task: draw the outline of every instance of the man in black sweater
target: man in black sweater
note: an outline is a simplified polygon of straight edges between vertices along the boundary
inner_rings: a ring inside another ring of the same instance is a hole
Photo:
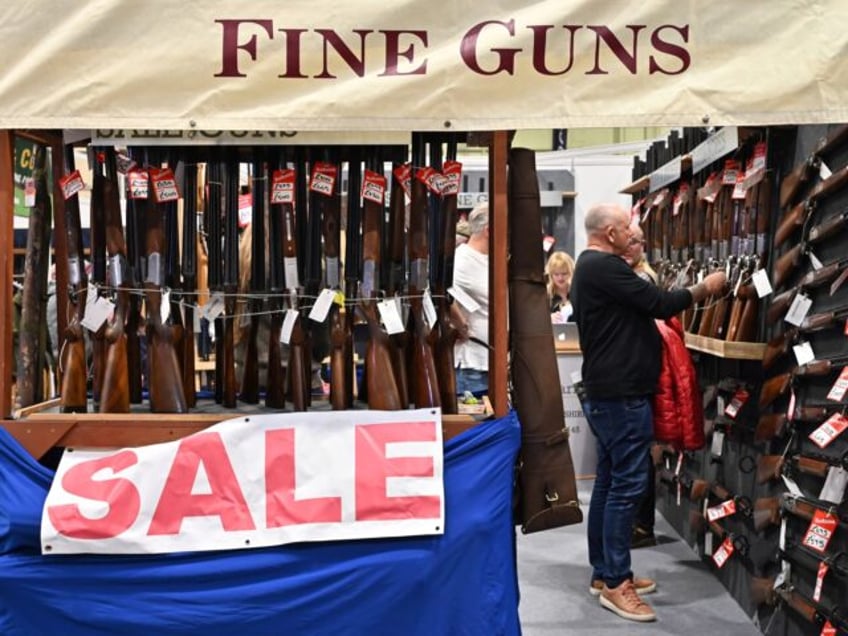
[[[631,571],[630,544],[635,509],[647,487],[649,449],[653,437],[652,396],[655,390],[661,368],[661,340],[653,320],[674,316],[694,303],[723,290],[727,282],[723,272],[711,274],[698,284],[686,289],[664,291],[639,277],[623,259],[632,235],[630,213],[617,204],[600,204],[588,209],[585,218],[587,247],[578,258],[571,288],[571,297],[583,355],[582,382],[585,393],[583,408],[597,445],[597,468],[588,517],[589,560],[593,568],[590,593],[599,596],[601,605],[630,620],[651,621],[656,619],[655,611],[639,597],[656,589],[655,581],[635,577]]]

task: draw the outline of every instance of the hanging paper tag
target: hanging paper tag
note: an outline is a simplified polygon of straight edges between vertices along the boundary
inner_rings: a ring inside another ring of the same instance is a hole
[[[798,293],[795,297],[784,319],[787,322],[795,326],[800,326],[807,315],[812,305],[812,299],[802,293]]]
[[[839,505],[843,502],[848,481],[848,471],[841,466],[830,466],[823,486],[818,498],[821,500],[830,502]]]
[[[427,187],[429,191],[435,194],[441,194],[441,186],[442,176],[433,168],[428,166],[417,168],[415,175],[416,180],[422,183]]]
[[[103,324],[112,314],[114,310],[114,304],[109,300],[103,297],[98,296],[93,287],[89,287],[89,294],[86,298],[92,298],[94,301],[87,301],[84,311],[84,315],[81,321],[81,325],[92,332],[98,331]]]
[[[161,294],[160,309],[160,315],[162,323],[166,323],[171,315],[170,294],[170,290],[166,290]]]
[[[838,633],[835,626],[833,626],[830,620],[825,620],[821,631],[819,636],[837,636]]]
[[[336,291],[333,289],[326,288],[321,291],[312,308],[309,314],[309,319],[319,323],[325,321],[336,295]]]
[[[312,172],[309,189],[314,192],[330,197],[334,195],[337,176],[337,168],[334,164],[325,162],[316,162]]]
[[[790,494],[797,497],[803,496],[803,493],[800,488],[795,481],[786,475],[782,473],[781,478]]]
[[[480,309],[480,305],[466,292],[462,288],[455,286],[450,286],[447,291],[450,295],[466,309],[470,314]]]
[[[296,257],[284,257],[284,276],[286,288],[290,290],[299,289],[298,266]]]
[[[149,171],[153,189],[154,198],[157,203],[161,203],[179,200],[179,194],[174,174],[170,168],[158,169],[152,167]]]
[[[281,342],[287,345],[290,343],[292,332],[299,315],[298,311],[294,309],[288,309],[285,313],[284,321],[281,330]]]
[[[736,418],[739,412],[749,398],[750,393],[746,390],[741,388],[736,391],[731,400],[731,401],[724,410],[724,414],[732,419]]]
[[[786,546],[787,520],[784,515],[781,519],[778,546],[781,551],[784,551]],[[781,576],[785,571],[786,580],[789,580],[789,571],[790,567],[789,562],[784,562],[781,564],[786,566],[784,571],[782,569]],[[779,574],[777,578],[781,578]],[[775,585],[777,588],[777,581]]]
[[[724,439],[725,435],[723,431],[715,430],[713,433],[711,444],[711,455],[717,458],[721,457],[723,450]]]
[[[734,200],[740,200],[740,201],[745,199],[745,192],[746,188],[745,184],[746,178],[746,174],[740,170],[737,174],[731,197]]]
[[[731,499],[721,503],[721,504],[708,508],[706,512],[707,519],[710,521],[715,521],[722,518],[735,514],[736,510],[736,505],[735,500]]]
[[[713,534],[709,531],[707,531],[704,538],[704,554],[707,555],[707,554],[711,555],[713,551]]]
[[[270,203],[273,204],[286,204],[284,203],[294,204],[295,198],[295,193],[296,173],[294,169],[276,169],[272,175],[272,183]]]
[[[834,533],[837,526],[837,520],[835,516],[829,512],[817,509],[802,541],[802,545],[820,553],[825,553],[827,547]]]
[[[72,196],[76,195],[80,191],[84,189],[84,183],[79,170],[74,170],[74,171],[61,177],[59,181],[59,185],[65,200],[67,200]],[[31,207],[35,203],[34,199],[35,191],[33,182],[32,188],[33,200],[31,204],[27,202],[27,205]],[[26,186],[29,186],[29,179]]]
[[[787,420],[792,421],[794,417],[795,410],[796,398],[794,388],[792,388],[790,392],[790,398],[787,409],[786,416]]]
[[[729,537],[726,537],[722,543],[713,555],[712,559],[718,568],[721,569],[732,555],[735,550],[733,543]]]
[[[823,181],[832,176],[832,172],[824,161],[819,161],[819,178]]]
[[[239,228],[245,228],[252,222],[252,195],[249,191],[248,193],[238,195],[238,224]]]
[[[674,473],[675,477],[678,477],[681,473],[684,455],[685,454],[681,451],[678,455]]]
[[[841,371],[839,376],[834,383],[826,397],[828,400],[832,400],[840,403],[848,390],[848,366],[844,366]]]
[[[829,568],[828,564],[824,562],[820,562],[817,573],[816,583],[812,597],[812,600],[816,602],[820,602],[823,582]]]
[[[427,322],[431,330],[435,326],[437,319],[437,314],[429,289],[424,292],[422,297],[424,314]]]
[[[765,269],[758,269],[751,277],[759,298],[762,298],[772,293],[773,289],[767,275]]]
[[[444,181],[442,191],[442,196],[456,196],[459,192],[462,167],[462,163],[455,161],[449,160],[444,162],[442,167],[443,171]]]
[[[394,176],[398,181],[407,197],[411,197],[411,189],[412,169],[411,164],[405,163],[394,168],[393,173]]]
[[[821,448],[825,448],[848,427],[848,417],[840,413],[835,413],[824,422],[809,435],[809,439]]]
[[[724,413],[726,406],[725,397],[719,393],[716,397],[716,413]]]
[[[380,205],[384,204],[387,181],[384,176],[375,172],[366,169],[363,176],[361,191],[361,197],[365,200],[373,202]]]
[[[391,335],[405,332],[403,321],[397,305],[393,300],[388,299],[379,302],[377,306],[382,322],[386,329],[387,333]]]
[[[799,366],[806,364],[815,360],[815,354],[809,341],[806,341],[793,346],[793,353]]]
[[[815,255],[811,249],[808,253],[809,259],[814,270],[818,270],[822,268],[823,264]]]
[[[149,176],[147,171],[142,169],[134,169],[129,171],[127,175],[128,189],[128,195],[130,199],[139,200],[147,200],[149,196]]]
[[[219,316],[223,314],[225,307],[225,303],[223,295],[221,292],[214,292],[201,310],[204,318],[211,323],[215,321]]]
[[[116,165],[118,172],[126,176],[128,172],[137,166],[136,162],[123,152],[118,152],[116,155]]]

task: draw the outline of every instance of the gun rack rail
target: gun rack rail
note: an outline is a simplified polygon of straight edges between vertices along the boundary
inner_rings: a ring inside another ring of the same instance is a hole
[[[766,343],[740,342],[730,342],[685,332],[685,344],[690,349],[722,358],[744,360],[753,360],[762,361],[766,347]]]
[[[37,412],[16,420],[4,420],[0,423],[35,459],[42,458],[52,447],[109,448],[134,447],[176,440],[205,429],[220,422],[248,414],[273,413],[256,407],[246,407],[228,411],[202,412],[187,414],[164,414],[138,413],[120,414]],[[476,425],[480,420],[471,415],[442,415],[443,440],[448,440]]]

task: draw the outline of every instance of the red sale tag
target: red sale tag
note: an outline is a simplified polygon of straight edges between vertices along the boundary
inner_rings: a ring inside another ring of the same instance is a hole
[[[723,413],[732,419],[735,419],[741,409],[749,398],[749,392],[743,389],[738,389],[725,409]]]
[[[835,627],[834,627],[829,620],[826,620],[820,633],[821,636],[837,636],[837,631]]]
[[[460,189],[460,184],[462,165],[460,162],[448,160],[444,162],[442,169],[444,180],[442,191],[442,196],[453,196],[458,194]]]
[[[363,177],[361,191],[361,197],[365,200],[371,201],[380,205],[383,205],[385,198],[385,194],[387,183],[385,176],[369,170],[365,170]]]
[[[718,568],[722,568],[735,550],[732,540],[728,537],[727,537],[712,556],[714,562]]]
[[[157,203],[161,203],[179,200],[179,194],[175,178],[171,169],[167,168],[162,169],[150,168],[150,175],[153,188],[154,198]]]
[[[310,190],[325,196],[331,197],[334,195],[337,176],[337,167],[333,164],[325,162],[316,162],[311,175],[310,184]]]
[[[149,176],[147,171],[143,169],[134,169],[129,171],[127,175],[128,187],[128,195],[130,199],[141,200],[146,200],[149,196]]]
[[[817,509],[803,539],[802,544],[807,547],[820,553],[824,553],[834,533],[837,526],[837,520],[835,516],[829,512]]]
[[[835,413],[809,435],[809,439],[821,448],[825,448],[848,427],[848,418],[844,415],[840,413]]]
[[[812,599],[816,602],[820,602],[823,583],[824,579],[828,571],[829,567],[827,563],[821,562],[818,569],[817,576],[816,585],[813,594]]]
[[[842,400],[848,390],[848,365],[842,368],[839,376],[827,395],[827,399],[839,402]]]
[[[745,200],[745,173],[740,170],[737,174],[736,180],[734,186],[732,193],[731,198],[735,200]]]
[[[394,168],[393,173],[394,176],[398,181],[407,197],[411,197],[411,189],[412,169],[411,164],[407,163],[398,166]]]
[[[706,512],[709,521],[713,521],[735,514],[736,508],[735,500],[730,499],[721,503],[721,504],[708,508]]]
[[[441,174],[437,172],[434,168],[427,166],[418,169],[415,174],[415,178],[426,186],[430,192],[437,195],[441,194],[442,184],[443,178]]]
[[[295,193],[296,173],[294,169],[280,169],[274,171],[272,175],[272,184],[270,204],[294,204],[295,198]]]
[[[79,170],[74,170],[74,171],[60,178],[59,184],[63,194],[63,198],[66,200],[78,193],[80,190],[84,189],[84,183]],[[33,199],[35,194],[34,183],[33,183]]]

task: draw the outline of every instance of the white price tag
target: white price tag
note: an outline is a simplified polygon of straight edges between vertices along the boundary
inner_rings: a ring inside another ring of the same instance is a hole
[[[712,532],[708,530],[705,535],[704,540],[704,553],[705,555],[713,553],[713,536]]]
[[[572,383],[572,384],[576,384],[582,381],[582,374],[580,369],[571,372],[570,376]]]
[[[92,332],[98,331],[103,324],[112,314],[114,310],[114,304],[106,298],[96,296],[96,290],[93,294],[90,287],[88,298],[93,298],[94,300],[86,303],[84,314],[81,324],[86,328]]]
[[[815,360],[815,354],[810,343],[811,342],[803,342],[793,346],[793,351],[798,365],[803,365]]]
[[[456,286],[452,286],[446,291],[470,313],[472,313],[480,309],[480,305],[466,292],[462,289]]]
[[[762,298],[772,293],[773,289],[769,280],[767,273],[764,269],[758,269],[751,277],[759,298]]]
[[[811,249],[808,254],[811,264],[814,270],[820,270],[823,266],[823,264],[814,254]]]
[[[398,309],[397,303],[391,299],[379,301],[377,306],[382,322],[389,334],[394,334],[403,333],[405,329],[401,315]]]
[[[285,313],[284,321],[281,330],[281,334],[280,338],[282,343],[288,345],[290,341],[293,329],[300,313],[294,309],[288,309]]]
[[[818,498],[838,505],[842,503],[848,483],[848,471],[844,468],[840,466],[829,467],[826,479]]]
[[[787,322],[795,326],[800,326],[807,315],[812,305],[812,299],[802,293],[798,293],[795,297],[784,319]]]
[[[781,477],[789,493],[793,495],[799,497],[804,495],[800,488],[794,480],[784,474],[781,474]]]
[[[819,176],[822,181],[826,180],[828,178],[832,175],[832,171],[829,168],[824,161],[820,161],[819,170]]]
[[[423,308],[426,320],[431,330],[435,326],[437,319],[437,314],[429,289],[422,294]]]
[[[161,296],[160,313],[161,321],[163,324],[167,322],[171,314],[170,297],[170,290],[162,292]]]
[[[713,433],[711,444],[711,455],[717,458],[721,457],[723,451],[724,439],[725,435],[723,431],[715,430]]]
[[[297,263],[296,257],[284,257],[284,279],[286,288],[290,290],[298,289],[300,287]]]
[[[215,321],[224,311],[225,307],[225,301],[221,292],[214,292],[207,303],[202,308],[203,317],[207,319],[211,323]]]
[[[321,291],[312,308],[309,314],[309,319],[319,323],[325,321],[334,300],[336,293],[333,289],[326,288]]]

